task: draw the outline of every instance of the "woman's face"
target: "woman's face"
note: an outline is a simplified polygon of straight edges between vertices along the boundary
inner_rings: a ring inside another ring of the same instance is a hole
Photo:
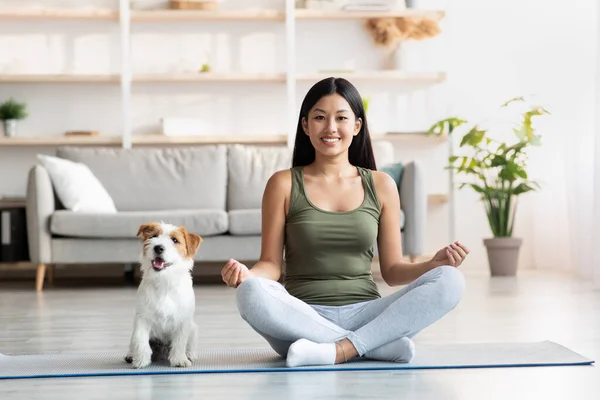
[[[348,151],[354,137],[359,133],[362,123],[362,119],[357,119],[349,104],[343,97],[338,94],[332,94],[323,97],[309,110],[308,117],[303,119],[302,123],[304,131],[310,138],[311,142],[315,149],[316,153],[326,156],[336,156]]]

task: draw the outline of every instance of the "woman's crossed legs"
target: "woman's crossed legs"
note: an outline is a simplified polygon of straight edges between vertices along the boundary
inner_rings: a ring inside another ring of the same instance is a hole
[[[263,336],[274,350],[283,357],[287,357],[287,366],[312,365],[328,365],[349,360],[356,355],[379,360],[402,362],[409,362],[414,354],[414,347],[410,338],[451,311],[459,302],[464,291],[464,277],[455,267],[443,266],[431,270],[400,290],[383,298],[356,304],[336,307],[311,306],[292,296],[277,282],[262,278],[251,278],[243,282],[236,290],[238,308],[243,319],[258,333]]]

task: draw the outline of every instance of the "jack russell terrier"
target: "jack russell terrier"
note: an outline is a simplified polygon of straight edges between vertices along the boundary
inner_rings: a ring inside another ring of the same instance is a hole
[[[194,233],[189,233],[185,227],[179,227],[162,222],[151,222],[140,226],[137,235],[143,242],[143,249],[140,258],[142,277],[137,293],[136,312],[129,351],[124,359],[136,369],[147,367],[153,361],[167,359],[172,367],[191,367],[194,356],[196,340],[196,325],[194,321],[195,303],[191,272],[194,264],[193,258],[202,243],[202,237]]]

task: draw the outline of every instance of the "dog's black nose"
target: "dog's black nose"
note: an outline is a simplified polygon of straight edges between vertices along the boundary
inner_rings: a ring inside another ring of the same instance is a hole
[[[158,245],[154,246],[154,252],[157,254],[162,254],[164,251],[164,246],[162,245]]]

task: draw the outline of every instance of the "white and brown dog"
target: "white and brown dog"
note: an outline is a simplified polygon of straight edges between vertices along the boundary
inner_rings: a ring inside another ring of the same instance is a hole
[[[143,242],[143,250],[140,258],[142,277],[137,293],[136,312],[129,351],[125,360],[136,368],[143,368],[164,357],[174,367],[188,367],[192,365],[195,347],[196,333],[196,325],[194,321],[195,303],[191,272],[194,264],[193,258],[203,239],[197,234],[188,232],[185,227],[178,227],[161,221],[140,225],[137,235]]]

